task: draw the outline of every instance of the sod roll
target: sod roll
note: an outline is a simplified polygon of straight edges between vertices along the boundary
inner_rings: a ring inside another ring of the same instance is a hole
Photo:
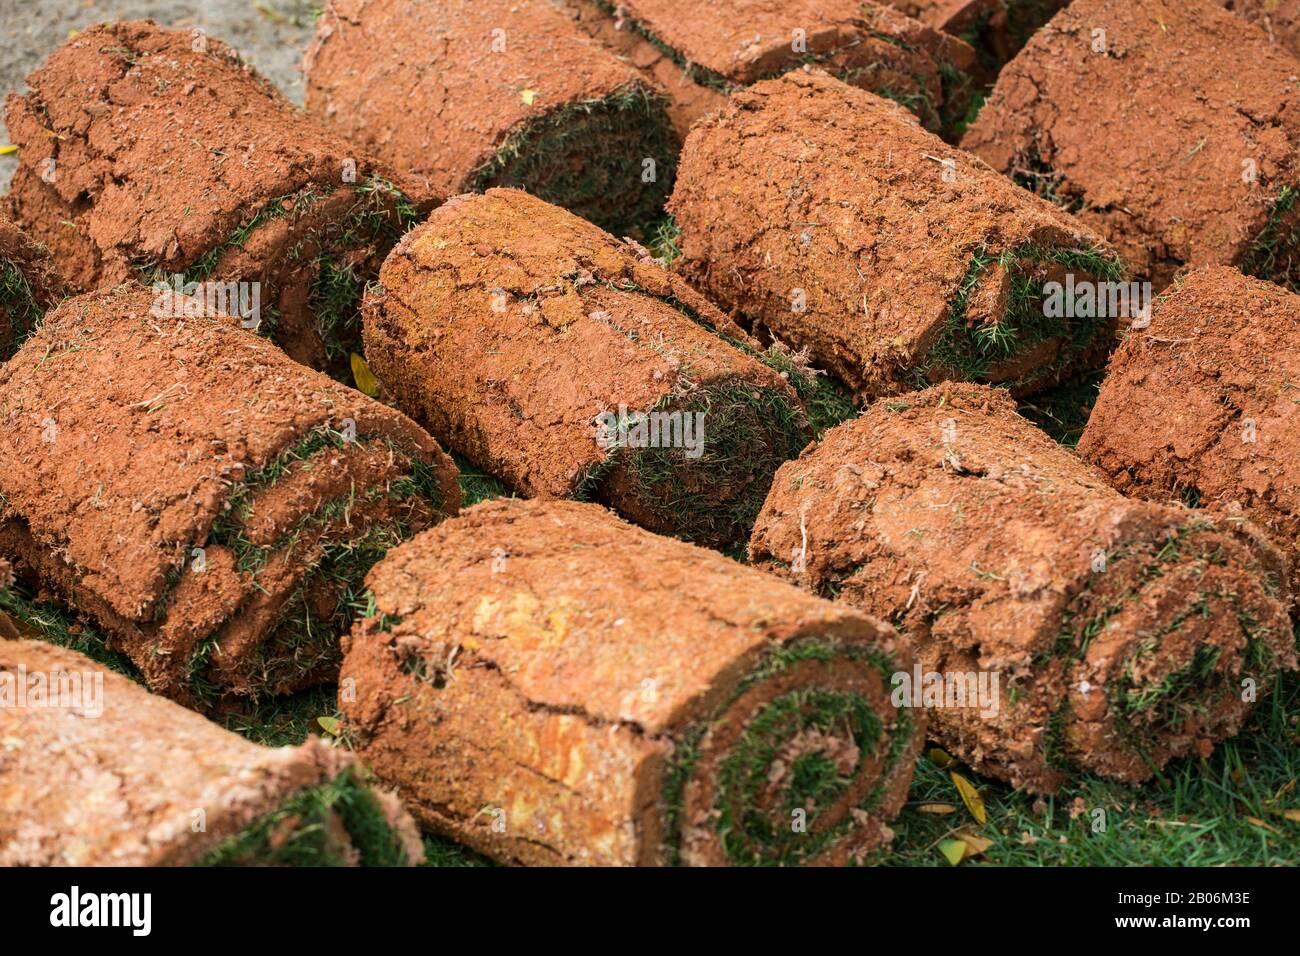
[[[169,283],[193,295],[199,285],[234,301],[248,326],[272,337],[300,362],[343,375],[360,338],[357,308],[362,290],[397,237],[418,217],[418,209],[380,168],[345,141],[303,115],[224,44],[199,32],[168,30],[146,21],[96,25],[71,37],[28,77],[29,93],[8,96],[5,121],[21,158],[8,201],[15,223],[50,248],[57,266],[81,292],[133,278]]]
[[[1050,317],[1045,301],[1046,283],[1117,278],[1123,269],[1098,236],[1050,204],[1029,195],[973,157],[943,144],[895,104],[821,74],[793,73],[734,95],[726,111],[701,120],[687,140],[670,209],[682,234],[678,269],[718,304],[809,354],[866,399],[955,378],[1006,385],[1018,394],[1032,392],[1099,361],[1110,344],[1113,319]]]
[[[1148,779],[1174,758],[1209,754],[1215,743],[1237,732],[1258,697],[1268,693],[1278,672],[1298,666],[1288,613],[1290,596],[1281,555],[1251,525],[1172,505],[1126,500],[1085,464],[1016,414],[1013,401],[1001,390],[957,383],[874,405],[779,471],[749,547],[755,563],[891,622],[911,639],[920,666],[913,681],[894,688],[928,708],[931,737],[976,769],[1035,792],[1053,792],[1070,772],[1083,771],[1130,784]]]
[[[709,551],[636,529],[594,504],[501,500],[480,505],[396,550],[369,577],[376,614],[358,623],[347,643],[340,698],[347,732],[375,774],[397,788],[422,825],[506,862],[549,865],[854,863],[890,839],[885,823],[900,809],[924,733],[922,714],[889,705],[889,675],[912,666],[892,630],[860,613],[817,599]]]
[[[423,181],[427,190],[440,197],[497,186],[520,187],[610,229],[626,230],[657,216],[671,186],[679,143],[668,118],[662,92],[584,34],[548,0],[452,0],[414,5],[406,0],[330,0],[304,64],[308,110],[352,140]]]
[[[423,850],[413,821],[391,794],[370,788],[352,757],[313,738],[300,746],[274,749],[258,746],[96,664],[81,654],[38,641],[0,639],[0,738],[6,742],[0,764],[0,866],[357,865],[386,866],[422,863]]]
[[[1226,266],[1194,271],[1155,303],[1150,327],[1132,331],[1115,354],[1079,446],[1081,456],[1098,466],[1122,493],[1158,500],[1179,499],[1193,505],[1243,515],[1268,533],[1290,564],[1293,589],[1300,593],[1300,297],[1268,282],[1249,278]]]
[[[48,250],[27,238],[22,231],[4,219],[0,219],[0,360],[8,359],[34,329],[46,310],[54,306],[65,294],[65,284],[52,265]]]
[[[810,436],[804,406],[782,374],[764,365],[746,337],[681,279],[666,272],[638,245],[622,242],[580,218],[518,190],[495,190],[450,200],[400,243],[383,267],[379,286],[367,292],[364,311],[366,353],[372,368],[401,406],[453,449],[528,497],[577,497],[597,499],[643,526],[718,546],[743,541],[777,466],[800,451]]]
[[[720,105],[728,94],[751,84],[813,63],[854,84],[898,101],[919,116],[926,125],[937,130],[950,112],[963,113],[970,92],[967,71],[975,61],[974,51],[964,42],[871,0],[718,0],[705,4],[685,0],[559,0],[582,27],[634,64],[672,95],[673,122],[683,136],[696,119]],[[707,92],[692,92],[688,84]]]
[[[1300,102],[1293,96],[1297,66],[1291,53],[1270,44],[1265,32],[1210,0],[1075,0],[1042,29],[1006,69],[961,144],[999,171],[1072,212],[1112,241],[1134,273],[1162,289],[1183,266],[1233,265],[1252,275],[1294,282],[1300,270],[1296,254],[1300,164]]]
[[[349,627],[365,572],[388,548],[459,508],[455,467],[433,439],[403,415],[292,361],[271,343],[238,327],[232,318],[157,319],[151,312],[156,294],[141,285],[124,286],[64,301],[0,372],[0,553],[97,624],[113,649],[126,653],[152,689],[200,707],[228,694],[251,696],[285,693],[333,679],[339,663],[337,636]]]

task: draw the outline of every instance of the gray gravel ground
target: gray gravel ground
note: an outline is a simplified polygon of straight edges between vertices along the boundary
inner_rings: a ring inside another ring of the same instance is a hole
[[[25,76],[74,31],[106,20],[150,18],[165,26],[202,30],[235,46],[244,58],[277,84],[295,103],[303,101],[299,63],[314,29],[315,11],[325,0],[110,0],[0,0],[0,97],[25,89]],[[5,190],[17,162],[15,155],[0,156],[0,193]],[[0,145],[9,141],[0,115]]]

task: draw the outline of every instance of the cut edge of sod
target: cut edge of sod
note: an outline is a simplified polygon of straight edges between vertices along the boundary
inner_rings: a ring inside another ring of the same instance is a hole
[[[1105,317],[1056,318],[1047,316],[1043,307],[1045,283],[1033,274],[1032,267],[1057,266],[1081,275],[1085,280],[1113,282],[1123,278],[1126,270],[1119,258],[1096,249],[1047,247],[1031,242],[996,253],[980,247],[973,255],[965,275],[949,305],[946,321],[920,363],[911,371],[912,386],[920,390],[948,379],[1002,385],[1021,395],[1054,385],[1072,373],[1084,373],[1088,369],[1074,367],[1098,341],[1098,335],[1113,331],[1113,320]],[[967,318],[968,304],[991,266],[995,265],[1009,272],[1010,284],[1006,308],[997,321],[975,325]],[[1055,358],[1022,374],[994,381],[989,375],[997,364],[1011,361],[1053,341],[1059,343]]]
[[[303,246],[314,239],[320,247],[310,263],[312,277],[309,298],[315,328],[335,378],[343,375],[352,351],[359,351],[360,305],[365,283],[348,261],[347,252],[376,240],[383,246],[391,246],[422,217],[415,204],[396,185],[373,173],[351,187],[357,199],[344,217],[300,236],[286,257],[286,262],[301,262]],[[339,188],[333,184],[311,183],[294,192],[271,199],[234,231],[180,273],[183,284],[202,283],[214,277],[223,258],[234,249],[242,248],[262,227],[285,218],[300,219],[318,202],[334,194]],[[274,339],[280,324],[280,312],[274,305],[263,307],[257,334]],[[136,273],[148,285],[169,280],[154,262],[135,262]]]
[[[1291,260],[1300,242],[1300,209],[1296,206],[1300,198],[1300,188],[1290,185],[1283,185],[1271,204],[1267,221],[1243,256],[1238,268],[1248,276],[1277,282],[1294,292],[1300,292],[1300,264]],[[1279,266],[1279,260],[1285,256],[1286,265]]]
[[[491,156],[466,179],[465,191],[482,191],[494,187],[517,187],[613,232],[621,232],[643,223],[661,210],[674,183],[678,145],[668,113],[666,97],[635,80],[598,99],[564,103],[513,128]]]
[[[401,867],[410,863],[400,838],[392,827],[377,797],[350,766],[329,780],[299,791],[273,810],[203,854],[193,865],[207,867],[269,866],[332,866]]]
[[[766,701],[747,723],[734,746],[719,762],[717,790],[709,825],[717,836],[728,865],[790,865],[813,859],[827,850],[856,823],[855,812],[875,812],[914,736],[914,724],[908,709],[888,707],[896,717],[890,728],[862,694],[811,686],[794,689]],[[882,688],[889,688],[891,675],[900,669],[890,655],[877,649],[813,635],[769,651],[709,715],[692,723],[677,739],[659,782],[659,806],[663,835],[659,856],[668,865],[681,865],[686,790],[696,771],[706,733],[752,687],[803,661],[836,662],[850,660],[880,673]],[[806,811],[806,831],[797,833],[793,827],[774,827],[754,798],[771,783],[770,775],[782,745],[808,730],[840,735],[859,749],[852,770],[847,776],[818,750],[801,756],[791,764],[779,814]],[[832,826],[817,826],[820,812],[846,793],[872,756],[881,757],[876,779],[858,802]]]
[[[36,294],[23,271],[13,262],[7,258],[0,257],[0,313],[9,323],[9,349],[15,350],[32,334],[43,317],[44,310],[38,301]],[[0,342],[4,336],[0,334]]]

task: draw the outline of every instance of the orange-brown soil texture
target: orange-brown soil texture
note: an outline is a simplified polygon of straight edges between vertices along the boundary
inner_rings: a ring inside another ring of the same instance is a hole
[[[414,822],[391,793],[370,789],[351,755],[311,738],[301,746],[274,749],[258,746],[100,666],[83,655],[39,641],[0,639],[0,818],[0,866],[355,865],[399,865],[423,862],[423,852]]]
[[[624,231],[658,215],[671,185],[680,142],[669,121],[664,93],[583,33],[548,0],[452,0],[414,5],[406,0],[331,0],[320,18],[316,37],[304,63],[308,110],[354,141],[417,178],[432,196],[446,196],[497,186],[520,187],[608,228]]]
[[[1111,344],[1114,321],[1095,318],[1048,318],[1043,287],[1072,273],[1077,280],[1117,278],[1123,270],[1099,236],[1061,210],[1015,186],[978,159],[944,144],[895,104],[824,75],[798,72],[734,93],[726,110],[701,120],[687,139],[670,208],[682,233],[676,269],[758,335],[769,335],[803,351],[866,399],[956,378],[1005,385],[1018,394],[1030,393],[1102,361]]]
[[[995,72],[1021,49],[1031,35],[1065,5],[1069,0],[890,0],[888,5],[932,28],[960,38],[976,50],[985,69]]]
[[[400,242],[382,268],[379,285],[368,292],[363,310],[366,352],[370,365],[400,406],[454,450],[528,497],[575,497],[598,500],[650,529],[717,546],[743,543],[778,465],[797,454],[811,437],[804,406],[786,376],[763,363],[775,356],[760,351],[719,311],[635,244],[621,241],[583,219],[519,190],[493,189],[482,195],[455,196]]]
[[[23,577],[61,597],[97,627],[111,649],[126,653],[151,689],[202,708],[227,695],[256,696],[286,693],[335,678],[339,660],[338,636],[350,626],[366,571],[388,548],[459,508],[455,466],[429,435],[401,414],[290,360],[279,348],[225,318],[156,318],[156,293],[136,283],[65,300],[0,372],[0,551]]]
[[[1300,297],[1271,283],[1247,277],[1228,267],[1213,267],[1191,273],[1155,303],[1150,327],[1131,331],[1113,358],[1079,447],[1081,456],[1098,466],[1123,494],[1160,500],[1177,499],[1248,518],[1271,536],[1290,564],[1293,590],[1300,592]]]
[[[66,293],[65,283],[53,266],[48,250],[31,240],[13,224],[0,218],[0,361],[9,358],[21,343],[30,335],[45,312],[59,302]]]
[[[1249,274],[1290,283],[1300,277],[1297,189],[1300,185],[1300,71],[1292,54],[1269,43],[1263,31],[1209,0],[1076,0],[1051,21],[1002,72],[990,98],[961,142],[994,168],[1071,211],[1113,242],[1133,272],[1161,289],[1185,266],[1232,265]]]
[[[1085,464],[1018,415],[1004,390],[951,383],[872,407],[779,471],[750,545],[755,563],[891,622],[912,641],[919,666],[915,680],[894,690],[930,709],[930,735],[973,768],[1034,792],[1052,792],[1074,771],[1130,783],[1147,780],[1174,758],[1209,755],[1215,742],[1234,734],[1277,672],[1297,665],[1288,611],[1289,593],[1282,557],[1252,525],[1177,506],[1125,499]]]
[[[303,115],[221,41],[140,21],[98,25],[71,38],[27,78],[30,92],[8,96],[5,121],[21,158],[8,199],[11,219],[50,250],[59,269],[80,292],[111,286],[130,278],[177,283],[193,291],[198,283],[238,283],[241,316],[305,364],[342,374],[359,340],[358,308],[362,288],[418,211],[386,174],[342,139]]]
[[[824,601],[710,551],[634,528],[593,503],[502,500],[482,504],[394,551],[369,576],[376,611],[348,637],[343,676],[356,700],[341,699],[347,732],[378,777],[396,788],[420,823],[503,861],[523,864],[659,865],[843,864],[859,861],[891,839],[886,823],[901,808],[924,733],[923,713],[890,705],[889,680],[912,665],[893,630],[859,612]]]
[[[861,0],[724,0],[703,4],[690,0],[560,0],[578,24],[670,94],[673,123],[682,137],[701,116],[724,105],[727,95],[756,82],[814,63],[849,82],[903,103],[934,130],[965,111],[971,92],[968,71],[975,63],[975,52],[966,43],[880,4]]]
[[[1271,44],[1279,46],[1294,55],[1300,55],[1300,0],[1220,0],[1225,7],[1248,20],[1264,30]]]

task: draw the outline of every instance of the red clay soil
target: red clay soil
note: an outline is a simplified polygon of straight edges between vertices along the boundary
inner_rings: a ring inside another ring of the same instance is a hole
[[[1284,49],[1294,55],[1300,55],[1300,0],[1221,0],[1226,8],[1261,27],[1266,33],[1271,43]]]
[[[1246,277],[1226,266],[1194,271],[1156,303],[1150,327],[1130,333],[1115,355],[1079,447],[1080,455],[1097,465],[1123,494],[1161,500],[1181,498],[1213,509],[1246,516],[1270,535],[1290,563],[1293,589],[1300,593],[1300,297],[1270,283]]]
[[[414,5],[406,0],[331,0],[319,21],[316,37],[304,61],[308,110],[350,139],[419,179],[431,196],[452,195],[492,186],[517,186],[610,228],[627,228],[647,221],[660,209],[671,184],[679,140],[671,131],[661,91],[580,31],[550,0],[449,0]],[[646,159],[654,161],[653,177],[647,181]]]
[[[924,673],[942,675],[948,688],[961,675],[989,674],[999,679],[998,697],[930,699],[930,736],[978,770],[1034,792],[1053,792],[1073,770],[1134,784],[1149,778],[1173,758],[1209,754],[1214,743],[1237,732],[1254,704],[1242,691],[1246,677],[1265,693],[1277,671],[1298,666],[1288,613],[1289,593],[1282,557],[1251,524],[1177,506],[1125,499],[1084,463],[1016,414],[1014,403],[1002,390],[955,383],[874,405],[780,470],[750,543],[754,563],[890,621],[910,638]]]
[[[26,79],[31,92],[8,96],[5,121],[21,158],[8,201],[13,221],[50,248],[58,267],[79,291],[108,287],[132,278],[260,282],[265,328],[295,359],[316,367],[343,367],[358,337],[355,309],[363,285],[416,211],[391,184],[392,177],[343,140],[304,116],[222,42],[142,21],[95,25],[68,40]]]
[[[337,635],[350,624],[354,595],[366,570],[387,547],[459,509],[455,467],[434,440],[405,416],[292,361],[274,345],[222,318],[158,319],[151,314],[155,293],[135,284],[66,300],[0,371],[0,553],[97,624],[111,648],[126,652],[153,690],[204,707],[227,693],[249,696],[284,693],[332,679],[338,671]]]
[[[356,690],[354,701],[340,695],[346,726],[360,755],[383,781],[395,786],[422,825],[505,862],[547,865],[844,863],[885,844],[891,836],[885,824],[901,808],[924,733],[923,715],[889,706],[888,675],[912,665],[890,628],[855,611],[823,601],[716,554],[634,528],[592,503],[499,500],[478,506],[394,551],[370,574],[377,615],[358,623],[348,641],[342,681]],[[834,780],[811,791],[800,772],[815,763]]]
[[[0,639],[0,693],[10,697],[0,714],[0,866],[170,866],[191,864],[302,793],[356,767],[351,755],[312,738],[300,746],[274,749],[255,745],[74,652],[38,641]],[[421,862],[424,854],[413,821],[390,794],[375,794],[378,807],[411,862]],[[332,848],[342,859],[357,862],[358,853],[341,818],[333,817]],[[297,821],[291,817],[283,821],[275,838],[291,842]],[[45,690],[42,699],[33,695],[38,678]]]
[[[681,279],[665,271],[645,250],[521,191],[497,189],[451,199],[395,248],[364,304],[365,343],[369,364],[400,406],[452,448],[528,497],[588,497],[604,502],[643,526],[719,546],[743,541],[778,464],[797,454],[811,436],[802,405],[784,378],[755,358],[747,337]],[[630,432],[622,448],[599,438],[598,415],[631,416],[679,412],[702,442],[694,455],[680,430],[669,447],[640,442]]]
[[[1294,251],[1295,191],[1300,184],[1300,98],[1295,90],[1300,67],[1289,53],[1272,45],[1259,29],[1208,0],[1076,0],[1037,35],[1006,69],[962,144],[998,170],[1071,209],[1115,244],[1134,273],[1162,288],[1185,266],[1234,265],[1249,273],[1284,281],[1300,270]]]
[[[1069,271],[1084,280],[1099,269],[1118,270],[1101,238],[1052,205],[1027,194],[974,157],[947,146],[895,104],[821,74],[797,72],[734,94],[725,112],[702,119],[687,140],[669,209],[682,233],[678,271],[755,331],[809,351],[813,362],[833,372],[865,399],[952,378],[973,378],[1027,393],[1098,361],[1110,344],[1111,321],[1086,319],[1046,326],[1036,289]],[[1031,300],[1012,294],[1021,282],[1031,285]]]
[[[66,294],[65,282],[54,270],[48,250],[27,238],[23,231],[0,218],[0,360],[8,359],[32,330],[46,310],[57,304]]]
[[[698,117],[719,106],[725,94],[812,62],[854,84],[894,98],[915,111],[930,126],[937,129],[947,106],[960,113],[965,105],[945,102],[950,93],[956,100],[969,95],[961,74],[975,63],[975,52],[964,42],[907,17],[885,5],[861,0],[725,0],[703,4],[690,0],[560,0],[587,32],[612,48],[674,95],[673,121],[682,137]],[[691,82],[713,93],[680,92]]]

